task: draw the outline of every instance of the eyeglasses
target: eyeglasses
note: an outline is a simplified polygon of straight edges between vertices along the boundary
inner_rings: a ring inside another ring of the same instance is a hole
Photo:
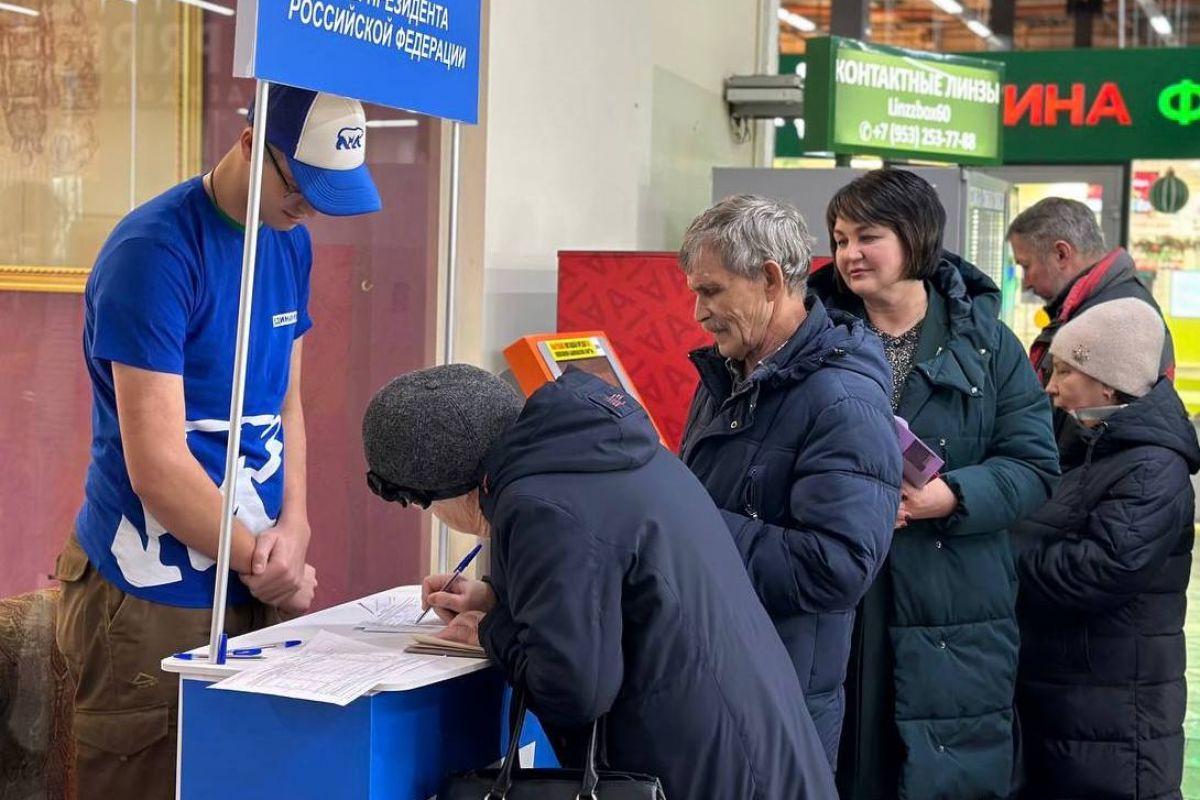
[[[270,146],[264,148],[274,168],[288,195],[293,194],[300,193],[299,188],[294,186],[285,176],[277,160],[276,159]]]
[[[465,494],[478,485],[476,481],[443,490],[430,491],[401,487],[372,471],[366,473],[368,486],[375,495],[388,502],[397,502],[404,506],[415,505],[427,510],[432,502],[454,498]]]
[[[428,509],[432,499],[427,494],[418,490],[406,489],[396,485],[372,471],[367,471],[367,483],[373,493],[388,502],[397,502],[406,507],[411,504],[417,505],[423,509]]]

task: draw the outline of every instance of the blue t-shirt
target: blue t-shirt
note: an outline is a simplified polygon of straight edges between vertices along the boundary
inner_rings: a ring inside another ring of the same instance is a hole
[[[125,464],[114,390],[112,363],[183,376],[187,446],[215,484],[221,485],[224,475],[244,239],[243,231],[217,209],[195,177],[134,210],[118,224],[99,253],[87,285],[83,349],[93,388],[93,438],[83,506],[76,520],[77,535],[91,562],[107,580],[136,597],[173,606],[204,607],[213,603],[216,568],[212,559],[180,543],[154,519],[133,491]],[[307,311],[312,253],[310,236],[302,226],[283,233],[263,226],[259,232],[236,509],[237,517],[255,534],[274,524],[281,510],[284,480],[281,410],[288,384],[293,343],[312,326]],[[232,575],[227,596],[231,604],[250,599],[247,588]]]

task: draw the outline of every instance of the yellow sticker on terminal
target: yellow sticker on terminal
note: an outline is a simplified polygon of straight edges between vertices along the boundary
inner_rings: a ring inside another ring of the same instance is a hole
[[[565,340],[553,340],[547,342],[548,349],[556,362],[576,360],[595,357],[603,355],[593,339],[567,339]]]

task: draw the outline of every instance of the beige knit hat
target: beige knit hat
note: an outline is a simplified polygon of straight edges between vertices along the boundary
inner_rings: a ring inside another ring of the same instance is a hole
[[[1050,353],[1079,371],[1110,387],[1133,397],[1143,397],[1157,383],[1165,334],[1163,321],[1158,312],[1146,302],[1133,298],[1122,298],[1094,306],[1068,322],[1057,332],[1050,345]]]

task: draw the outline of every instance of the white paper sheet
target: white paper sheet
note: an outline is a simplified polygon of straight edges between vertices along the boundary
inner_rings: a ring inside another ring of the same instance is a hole
[[[386,679],[390,679],[429,667],[436,659],[396,652],[322,630],[296,651],[213,684],[208,688],[250,692],[328,703],[344,706],[367,693]]]
[[[360,603],[369,615],[358,627],[362,631],[392,633],[423,632],[429,633],[437,631],[444,627],[444,623],[431,611],[419,625],[416,621],[423,611],[419,594],[407,593],[378,599],[374,604]]]

